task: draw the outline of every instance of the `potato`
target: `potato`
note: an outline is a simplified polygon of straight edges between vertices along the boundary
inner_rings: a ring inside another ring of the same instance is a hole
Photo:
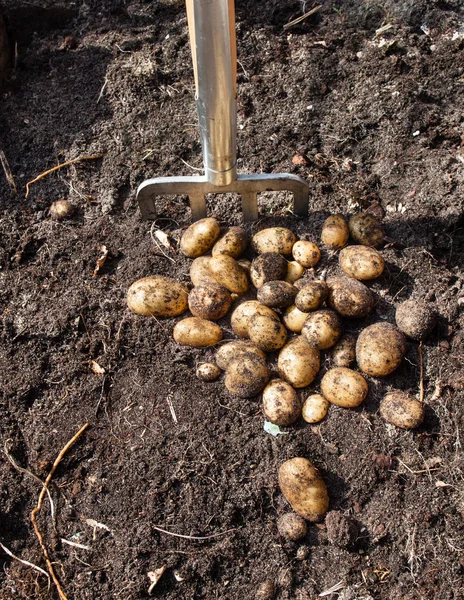
[[[260,393],[266,385],[269,379],[269,372],[264,360],[255,354],[249,353],[245,353],[230,361],[226,372],[225,385],[230,392],[242,398],[254,397]]]
[[[383,273],[384,267],[384,260],[378,251],[373,248],[359,245],[360,246],[349,246],[341,250],[339,257],[339,264],[343,271],[350,277],[361,280],[370,280],[378,277]]]
[[[317,522],[321,521],[329,506],[329,499],[326,486],[318,469],[308,460],[302,457],[296,457],[283,463],[279,469],[278,476],[280,489],[294,511],[299,515],[305,519],[313,522]]]
[[[232,301],[230,293],[226,288],[218,284],[211,283],[195,287],[191,290],[188,299],[189,309],[193,315],[204,319],[213,320],[217,320],[225,316],[229,309]]]
[[[416,299],[412,300],[408,300],[399,305],[396,310],[396,323],[399,329],[409,337],[417,341],[421,341],[427,338],[435,326],[437,319],[436,311],[422,300]]]
[[[255,299],[251,301],[246,301],[240,304],[234,311],[231,316],[231,325],[234,332],[237,335],[242,338],[249,338],[248,329],[248,320],[251,315],[257,312],[260,314],[267,315],[278,320],[279,318],[277,314],[271,309],[263,305]]]
[[[76,207],[67,200],[65,199],[61,199],[52,203],[50,207],[50,215],[53,219],[57,220],[61,220],[72,217],[76,211]]]
[[[298,395],[290,384],[280,379],[272,379],[264,389],[262,397],[263,403],[263,411],[266,418],[273,423],[282,426],[287,426],[292,424],[297,421],[301,414],[301,404]]]
[[[257,300],[266,306],[273,308],[286,308],[293,304],[296,295],[298,291],[293,285],[283,281],[271,281],[266,283],[258,289],[257,296]]]
[[[288,264],[285,258],[280,254],[273,252],[265,252],[253,260],[250,269],[250,278],[254,286],[258,289],[263,285],[269,281],[282,280],[286,278],[288,270]]]
[[[170,278],[162,276],[153,276],[140,279],[133,283],[129,288],[127,296],[127,303],[129,308],[137,314],[146,316],[163,317],[171,317],[180,315],[187,310],[189,289],[186,286]]]
[[[294,541],[300,540],[306,536],[308,528],[305,520],[295,513],[286,513],[278,519],[277,526],[278,532],[284,539]]]
[[[306,268],[310,268],[315,266],[319,261],[321,256],[320,251],[318,247],[315,243],[309,241],[301,240],[296,242],[293,246],[292,250],[292,254],[295,260],[301,265]]]
[[[354,335],[348,334],[344,334],[333,348],[331,355],[333,367],[350,367],[355,360],[356,356],[356,339]]]
[[[349,231],[348,226],[343,216],[339,214],[329,216],[324,222],[321,235],[321,239],[324,244],[330,248],[335,250],[343,247],[347,244],[349,236]]]
[[[300,333],[303,325],[308,315],[308,314],[299,310],[295,305],[291,305],[291,306],[287,308],[284,314],[282,319],[287,329],[291,331],[296,333]]]
[[[278,227],[273,227],[262,230],[255,234],[252,239],[252,246],[254,251],[259,254],[267,252],[275,252],[286,256],[291,254],[293,245],[296,241],[296,236],[292,231],[286,228]]]
[[[254,596],[254,600],[274,600],[276,593],[276,586],[273,581],[267,580],[259,585]]]
[[[235,340],[221,346],[216,353],[216,363],[221,369],[226,370],[231,360],[235,359],[244,354],[253,354],[259,357],[265,361],[266,359],[266,354],[250,341],[239,340]]]
[[[205,253],[211,248],[218,238],[220,233],[220,226],[216,219],[210,217],[197,221],[187,228],[181,238],[180,245],[181,252],[187,257],[194,258],[198,257]]]
[[[266,352],[271,352],[279,349],[285,344],[287,337],[287,332],[284,326],[279,319],[271,316],[262,314],[255,312],[248,320],[248,331],[250,339],[261,349]]]
[[[228,255],[235,259],[239,258],[242,255],[246,248],[248,243],[248,235],[244,229],[240,227],[231,227],[222,238],[219,239],[215,244],[212,250],[212,256],[216,256],[222,254]]]
[[[212,382],[216,380],[220,376],[221,372],[219,367],[213,363],[202,363],[197,367],[196,374],[197,378],[205,382]]]
[[[380,414],[386,421],[398,427],[406,429],[410,429],[418,427],[423,421],[424,417],[424,407],[421,402],[409,396],[405,393],[401,391],[395,391],[387,394],[382,400],[380,404]]]
[[[362,403],[366,397],[368,392],[368,384],[362,375],[357,372],[347,368],[341,367],[335,367],[326,372],[321,381],[321,390],[324,397],[333,404],[346,408],[352,408],[356,407]]]
[[[384,322],[382,323],[376,323],[364,329],[359,335],[356,345],[356,359],[360,369],[365,373],[372,376],[386,376],[393,372],[399,365],[406,351],[406,339],[403,333],[393,325],[389,323]]]
[[[301,331],[302,336],[311,348],[315,348],[322,350],[330,348],[337,342],[341,335],[342,331],[342,327],[340,319],[334,311],[330,310],[319,310],[308,315]]]
[[[361,212],[350,217],[348,225],[350,234],[353,240],[359,244],[376,248],[382,246],[384,239],[384,232],[379,222],[373,214],[366,212]]]
[[[177,343],[184,346],[199,347],[205,347],[214,345],[222,339],[222,331],[218,325],[214,322],[196,317],[189,317],[178,322],[174,327],[173,336]]]
[[[246,273],[239,265],[236,260],[229,256],[224,254],[211,257],[209,265],[211,272],[218,282],[232,292],[239,294],[243,294],[247,292],[248,288],[248,281]]]
[[[299,310],[306,313],[317,310],[323,303],[326,299],[328,294],[328,285],[323,281],[314,280],[308,283],[301,289],[299,291],[295,299],[295,304]]]
[[[210,269],[209,264],[212,257],[206,256],[202,256],[197,258],[191,263],[190,270],[190,278],[194,286],[198,286],[211,283],[217,283],[217,281]]]
[[[336,277],[328,280],[328,305],[332,308],[339,314],[344,317],[353,318],[361,318],[367,316],[374,307],[376,298],[374,293],[362,283],[356,279],[345,277]]]
[[[296,261],[290,261],[287,265],[287,274],[284,280],[292,284],[296,281],[301,278],[305,271],[305,269]]]
[[[310,347],[302,337],[298,336],[289,340],[281,350],[278,359],[278,370],[280,377],[296,388],[302,388],[308,386],[315,379],[320,367],[320,354],[318,350]]]
[[[304,420],[308,423],[315,423],[319,422],[325,418],[329,409],[330,405],[329,401],[325,397],[320,394],[310,394],[306,399],[303,404],[302,411],[302,416]]]

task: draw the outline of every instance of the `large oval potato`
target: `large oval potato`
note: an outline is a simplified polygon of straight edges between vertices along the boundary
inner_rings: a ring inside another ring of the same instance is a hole
[[[267,315],[276,319],[279,320],[278,315],[271,309],[265,306],[256,300],[242,302],[234,311],[231,316],[231,325],[235,334],[242,338],[249,338],[248,327],[248,321],[251,315],[255,314],[257,312],[260,314]]]
[[[189,317],[178,322],[174,327],[173,336],[177,343],[184,346],[198,347],[205,347],[217,344],[222,338],[222,331],[216,323],[197,317]]]
[[[231,292],[242,294],[246,293],[248,289],[248,281],[246,273],[240,266],[235,259],[225,254],[221,254],[212,257],[209,263],[210,269],[217,281]]]
[[[129,288],[127,295],[127,304],[130,309],[137,314],[146,316],[163,317],[167,317],[178,316],[187,310],[189,290],[186,286],[170,278],[162,276],[153,276],[140,279],[133,283]]]
[[[293,304],[296,295],[298,291],[293,285],[284,281],[270,281],[259,287],[257,294],[257,300],[266,306],[273,308],[286,308]]]
[[[288,270],[288,264],[286,259],[280,254],[273,252],[266,252],[253,259],[250,270],[250,278],[254,286],[258,289],[263,285],[269,281],[282,280],[286,278]]]
[[[285,279],[287,282],[292,284],[296,281],[301,278],[305,271],[302,265],[301,265],[296,261],[290,261],[287,265],[287,273]]]
[[[320,354],[318,350],[310,347],[302,337],[298,336],[289,340],[281,350],[278,359],[278,370],[280,377],[296,388],[302,388],[310,385],[315,378],[320,368]]]
[[[321,235],[322,242],[330,248],[335,250],[343,247],[347,244],[349,237],[349,228],[343,216],[339,214],[329,216],[324,222]]]
[[[226,370],[230,362],[234,359],[244,354],[254,354],[266,361],[266,354],[253,343],[254,342],[243,340],[235,340],[221,346],[216,353],[216,363],[221,369]]]
[[[360,369],[365,373],[372,376],[386,376],[393,372],[399,365],[406,351],[406,339],[404,334],[395,326],[389,323],[384,322],[382,323],[376,323],[366,328],[359,334],[356,346],[356,359]]]
[[[264,360],[255,354],[249,353],[241,355],[230,361],[226,372],[225,385],[230,392],[240,397],[244,398],[253,397],[260,393],[266,385],[269,379],[269,372]]]
[[[329,306],[342,316],[350,318],[361,318],[367,316],[375,306],[375,294],[360,281],[347,277],[336,277],[328,280],[328,302]]]
[[[211,283],[217,283],[217,281],[210,269],[209,264],[212,257],[206,256],[200,256],[194,260],[191,264],[190,269],[190,278],[194,286],[198,286]]]
[[[189,309],[194,316],[209,320],[217,320],[222,318],[228,311],[231,305],[232,301],[230,293],[226,288],[216,283],[210,283],[195,287],[191,290],[188,299]]]
[[[301,240],[296,242],[293,246],[292,250],[292,254],[295,260],[301,265],[306,268],[312,268],[319,262],[321,254],[319,248],[315,243],[305,240]]]
[[[319,309],[320,307],[326,299],[328,294],[328,287],[325,281],[314,280],[307,283],[304,287],[300,289],[295,299],[295,304],[299,310],[307,313]]]
[[[215,256],[222,254],[228,255],[237,260],[242,255],[246,248],[248,243],[248,235],[244,229],[240,227],[231,227],[225,234],[225,235],[216,242],[212,250],[212,255]]]
[[[290,384],[280,379],[272,379],[264,389],[262,398],[263,402],[263,412],[266,418],[271,422],[278,425],[285,426],[291,425],[297,421],[301,414],[301,403],[297,394]]]
[[[424,407],[421,402],[409,396],[405,393],[401,391],[395,391],[387,394],[382,400],[380,404],[380,414],[386,421],[398,427],[406,429],[410,429],[418,427],[423,421],[424,417]]]
[[[332,347],[337,342],[341,335],[342,331],[342,325],[339,317],[333,310],[320,310],[315,312],[309,313],[301,330],[301,334],[310,347],[322,350]]]
[[[350,217],[348,225],[350,233],[353,240],[359,244],[360,244],[377,248],[383,244],[384,236],[383,230],[379,222],[373,214],[366,212],[360,212]]]
[[[368,384],[362,375],[357,372],[347,368],[341,367],[335,367],[326,372],[321,381],[321,390],[324,397],[333,404],[347,408],[352,408],[356,407],[362,403],[366,397],[368,392]]]
[[[328,412],[330,405],[329,401],[320,394],[310,394],[306,399],[303,404],[302,411],[302,416],[304,420],[309,423],[315,423],[319,422],[324,419]]]
[[[296,333],[300,333],[308,314],[299,310],[295,305],[291,305],[291,306],[287,308],[282,318],[283,322],[287,329],[291,331]]]
[[[384,267],[384,260],[378,251],[370,247],[360,245],[356,246],[349,246],[340,251],[339,261],[341,269],[350,277],[361,280],[370,280],[378,277],[383,273]]]
[[[271,352],[279,349],[285,344],[287,337],[287,332],[285,327],[280,320],[268,315],[264,315],[256,312],[248,319],[248,331],[250,339],[261,349],[266,352]]]
[[[266,252],[275,252],[286,256],[291,254],[293,245],[296,241],[296,236],[291,230],[281,227],[274,227],[262,230],[255,234],[252,239],[252,246],[255,252],[259,254]]]
[[[283,463],[279,469],[278,476],[280,489],[294,511],[305,519],[314,522],[320,522],[328,509],[329,505],[329,499],[326,486],[318,469],[308,460],[302,457],[296,457]]]
[[[334,347],[333,347],[331,355],[333,367],[345,367],[349,368],[355,360],[356,356],[356,339],[354,335],[350,334],[345,334],[340,339]]]
[[[180,245],[181,252],[187,257],[194,258],[198,257],[205,253],[211,248],[218,238],[220,234],[220,228],[219,224],[215,218],[209,217],[197,221],[187,228],[181,238]]]

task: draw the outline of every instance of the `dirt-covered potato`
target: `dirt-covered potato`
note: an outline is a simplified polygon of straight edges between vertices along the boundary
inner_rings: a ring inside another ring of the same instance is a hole
[[[280,489],[294,511],[299,515],[305,519],[314,522],[320,522],[328,509],[329,503],[329,499],[326,486],[318,469],[308,460],[302,457],[296,457],[283,463],[279,469],[278,476]]]
[[[252,300],[250,301],[245,301],[238,305],[231,315],[231,325],[235,334],[242,338],[249,338],[248,327],[248,320],[250,316],[257,312],[260,314],[269,316],[279,320],[278,315],[271,309],[265,306],[256,300]]]
[[[259,585],[254,596],[254,600],[274,600],[276,593],[276,586],[273,581],[267,580]]]
[[[409,337],[417,341],[421,341],[427,338],[433,330],[437,320],[437,315],[435,310],[422,300],[418,299],[408,300],[399,305],[396,310],[396,323],[399,329]]]
[[[350,217],[348,225],[350,234],[353,240],[359,244],[376,248],[382,246],[384,239],[384,232],[378,220],[373,214],[366,212],[360,212]]]
[[[347,408],[352,408],[356,407],[362,403],[366,397],[368,392],[368,385],[363,376],[359,373],[350,369],[342,367],[335,367],[326,372],[321,381],[321,390],[324,397],[333,404]]]
[[[361,318],[367,316],[375,306],[375,294],[361,282],[356,279],[348,277],[336,277],[328,280],[328,305],[332,308],[339,314],[344,317],[353,318]]]
[[[205,347],[214,345],[222,339],[222,331],[218,325],[214,322],[196,317],[189,317],[180,321],[175,325],[173,333],[174,340],[179,344],[184,346],[199,347]]]
[[[194,316],[209,320],[217,320],[225,316],[229,309],[232,301],[230,293],[226,288],[216,283],[211,283],[195,287],[191,290],[188,299],[189,309]]]
[[[271,352],[279,349],[285,344],[287,337],[287,332],[285,327],[278,318],[256,312],[248,319],[248,331],[250,339],[261,349],[266,352]]]
[[[162,276],[152,276],[140,279],[133,283],[129,288],[127,296],[127,305],[134,313],[145,316],[164,317],[171,317],[180,315],[187,310],[189,289],[186,286],[170,278]]]
[[[384,260],[378,251],[373,248],[360,245],[355,246],[349,246],[341,250],[339,257],[339,263],[342,270],[350,277],[361,280],[370,280],[378,277],[383,273],[384,267]]]
[[[305,271],[302,265],[296,261],[290,261],[287,265],[287,273],[285,279],[287,282],[292,284],[296,281],[301,278]]]
[[[216,353],[216,363],[221,369],[226,370],[230,362],[234,359],[244,354],[253,354],[259,357],[265,361],[266,359],[266,354],[250,341],[242,340],[235,340],[221,346]]]
[[[225,385],[230,392],[242,398],[254,397],[260,393],[266,385],[269,379],[269,372],[265,361],[260,357],[255,354],[250,353],[246,353],[235,358],[229,362],[225,378]]]
[[[50,215],[53,219],[57,220],[61,220],[72,217],[76,211],[76,207],[67,200],[65,199],[61,199],[52,203],[50,207]]]
[[[270,281],[280,280],[284,280],[287,275],[288,264],[286,259],[280,254],[273,252],[266,252],[253,259],[250,270],[250,278],[255,288],[259,289],[261,286]]]
[[[280,377],[296,388],[302,388],[308,386],[315,379],[320,367],[320,354],[318,350],[310,347],[302,337],[298,336],[289,340],[281,350],[278,359],[278,370]]]
[[[356,346],[356,359],[360,369],[365,373],[372,376],[386,376],[393,372],[399,365],[406,351],[406,339],[404,334],[396,327],[389,323],[383,322],[381,323],[376,323],[366,328],[359,334]]]
[[[218,379],[221,373],[221,369],[213,363],[202,363],[197,367],[196,371],[196,375],[199,380],[206,382],[212,382]]]
[[[307,533],[307,525],[305,520],[300,516],[292,512],[290,513],[286,513],[279,518],[277,524],[277,528],[279,533],[285,540],[298,541],[304,538]]]
[[[221,254],[212,257],[209,263],[210,270],[217,281],[231,292],[242,294],[246,293],[248,289],[248,279],[245,271],[240,266],[235,259],[225,254]]]
[[[339,317],[333,310],[320,310],[315,312],[309,313],[302,328],[301,333],[302,336],[311,348],[316,348],[320,350],[328,349],[335,345],[342,333],[342,325]]]
[[[418,427],[423,422],[424,416],[424,408],[421,402],[409,396],[405,393],[401,391],[395,391],[387,394],[382,400],[380,404],[380,414],[386,421],[398,427],[406,429],[410,429]]]
[[[287,329],[291,331],[296,333],[300,333],[303,325],[308,315],[308,314],[299,310],[295,305],[291,305],[291,306],[287,308],[282,318],[283,321]]]
[[[198,257],[205,253],[211,248],[218,238],[220,234],[220,228],[219,224],[215,218],[209,217],[197,221],[187,228],[181,238],[180,245],[181,252],[187,257],[194,258]]]
[[[287,256],[291,254],[293,245],[296,241],[296,236],[291,230],[281,227],[274,227],[262,230],[255,234],[252,239],[252,246],[254,251],[259,254],[267,252],[275,252]]]
[[[286,308],[293,304],[296,295],[298,291],[293,285],[284,281],[269,281],[260,287],[257,292],[257,300],[266,306],[273,308]]]
[[[263,403],[263,412],[266,418],[271,422],[280,426],[287,426],[296,422],[301,414],[301,402],[296,392],[290,384],[280,379],[272,379],[264,389],[262,397]]]
[[[321,394],[310,394],[306,399],[303,404],[302,411],[302,416],[304,420],[308,423],[315,423],[319,422],[325,418],[329,409],[330,405],[329,401]]]
[[[333,348],[331,354],[332,364],[336,367],[344,367],[349,368],[354,363],[356,356],[356,337],[351,334],[344,334]]]
[[[319,249],[317,245],[309,241],[301,240],[296,242],[293,246],[292,251],[293,258],[301,265],[306,268],[310,268],[315,266],[319,262],[321,254]]]
[[[198,286],[211,283],[217,283],[217,281],[210,269],[209,264],[212,257],[206,256],[200,256],[194,260],[191,264],[190,269],[190,278],[194,286]]]
[[[307,313],[319,309],[320,307],[326,299],[328,294],[328,285],[323,281],[315,280],[308,283],[300,289],[295,299],[295,304],[299,310]]]
[[[242,255],[246,248],[248,243],[248,235],[244,229],[240,227],[231,227],[222,238],[219,239],[215,244],[212,250],[212,255],[214,256],[222,254],[228,255],[237,260]]]
[[[348,226],[343,216],[339,214],[329,216],[324,222],[321,235],[321,239],[324,244],[330,248],[335,250],[343,247],[347,244],[349,237],[349,231]]]

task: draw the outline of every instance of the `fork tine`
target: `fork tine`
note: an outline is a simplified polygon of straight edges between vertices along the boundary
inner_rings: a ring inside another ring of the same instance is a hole
[[[206,217],[207,215],[205,195],[201,193],[199,194],[190,193],[189,196],[190,204],[191,208],[192,218],[195,221]]]
[[[294,195],[293,193],[294,198],[293,211],[295,215],[303,217],[308,217],[308,191],[304,189],[294,190]]]
[[[258,220],[258,216],[257,193],[248,191],[246,192],[242,192],[242,209],[244,217],[244,221],[247,222]]]

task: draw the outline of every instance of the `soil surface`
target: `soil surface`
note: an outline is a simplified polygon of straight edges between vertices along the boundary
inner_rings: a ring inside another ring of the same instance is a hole
[[[334,407],[318,427],[298,423],[276,438],[265,432],[259,398],[245,401],[228,394],[222,381],[206,384],[195,378],[195,366],[214,352],[178,347],[171,337],[174,321],[137,317],[126,308],[125,295],[132,281],[151,274],[166,274],[188,284],[189,261],[175,247],[190,217],[187,197],[159,198],[155,227],[170,234],[174,250],[157,245],[150,234],[151,222],[142,222],[135,198],[136,187],[148,177],[197,173],[202,164],[185,10],[181,0],[30,1],[4,0],[2,9],[10,41],[11,56],[0,102],[0,148],[15,180],[16,194],[0,170],[0,437],[0,542],[17,557],[47,569],[30,517],[42,487],[31,474],[44,481],[61,449],[86,422],[90,425],[61,461],[50,483],[54,517],[46,496],[37,520],[59,580],[69,599],[140,599],[148,597],[149,572],[166,567],[151,597],[238,600],[254,596],[261,583],[272,581],[277,599],[316,599],[318,595],[339,600],[454,600],[463,599],[464,541],[464,377],[463,373],[464,131],[464,14],[461,1],[326,1],[317,13],[285,31],[283,26],[312,7],[297,0],[237,0],[239,127],[239,171],[244,172],[293,172],[310,183],[310,217],[302,220],[291,215],[291,200],[284,192],[260,198],[261,221],[247,227],[250,232],[274,225],[290,227],[298,236],[318,242],[325,216],[368,208],[384,219],[386,273],[370,285],[379,299],[374,313],[365,321],[346,323],[350,332],[382,319],[393,322],[396,304],[410,298],[423,298],[439,310],[439,324],[423,346],[426,419],[418,431],[403,431],[385,423],[379,413],[379,400],[388,389],[419,393],[419,345],[411,341],[401,368],[383,380],[370,378],[367,402],[354,411]],[[276,520],[289,508],[277,486],[277,466],[293,456],[306,456],[320,469],[329,489],[331,518],[311,526],[304,541],[287,543],[277,533]],[[1,551],[0,599],[58,598],[44,575]],[[223,196],[209,199],[209,208],[224,227],[242,222],[238,198]],[[66,197],[77,210],[72,218],[56,222],[50,215],[51,203]],[[324,250],[315,275],[338,273],[338,256]],[[26,183],[52,167],[77,157],[103,155],[61,168],[32,184],[26,198]],[[92,276],[103,246],[108,250],[107,262]],[[202,541],[171,536],[156,528],[186,536],[217,536]],[[234,337],[227,318],[221,321],[226,339]],[[315,390],[329,362],[324,358],[321,373],[309,391]]]

